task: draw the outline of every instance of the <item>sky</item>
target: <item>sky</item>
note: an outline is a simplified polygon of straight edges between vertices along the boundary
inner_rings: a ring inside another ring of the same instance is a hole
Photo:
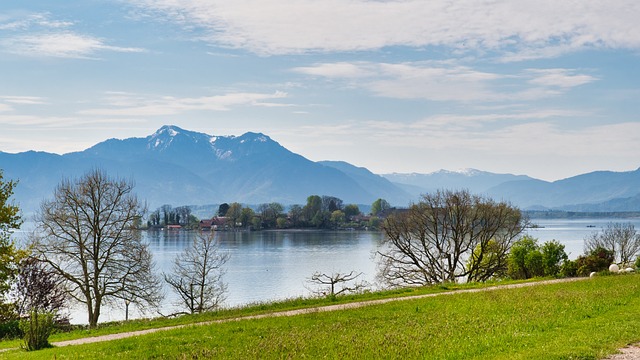
[[[342,160],[378,173],[423,173],[470,168],[499,173],[524,174],[544,180],[555,180],[597,170],[630,171],[640,167],[640,3],[636,0],[599,1],[501,0],[64,0],[3,0],[0,4],[0,151],[14,153],[32,150],[62,154],[82,150],[110,138],[147,137],[166,124],[218,136],[260,132],[310,160]]]

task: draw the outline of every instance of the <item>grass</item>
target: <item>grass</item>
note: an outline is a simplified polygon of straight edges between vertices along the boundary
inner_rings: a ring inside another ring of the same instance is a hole
[[[171,330],[138,337],[108,342],[42,350],[29,353],[17,350],[0,354],[4,359],[104,359],[117,357],[121,359],[186,359],[209,358],[241,359],[262,358],[314,358],[503,359],[598,359],[629,343],[640,341],[640,275],[602,277],[576,282],[409,300],[328,313],[313,313],[299,316],[240,321]],[[246,315],[261,311],[260,307],[233,310]],[[273,304],[263,311],[284,310],[287,305]],[[387,297],[391,294],[369,295],[367,299]],[[233,317],[228,313],[220,312],[209,316]],[[206,319],[198,317],[190,320],[202,321]]]
[[[100,323],[97,329],[89,329],[84,326],[76,326],[74,331],[53,334],[48,341],[54,342],[119,333],[203,322],[241,317],[283,311],[308,308],[353,302],[430,294],[463,289],[469,289],[523,282],[524,281],[501,281],[493,283],[449,284],[428,287],[406,288],[373,292],[367,292],[362,294],[339,296],[334,299],[324,298],[294,298],[276,302],[256,303],[241,307],[224,309],[205,313],[168,318],[160,317],[156,318]],[[5,340],[0,342],[0,350],[19,347],[22,340]]]

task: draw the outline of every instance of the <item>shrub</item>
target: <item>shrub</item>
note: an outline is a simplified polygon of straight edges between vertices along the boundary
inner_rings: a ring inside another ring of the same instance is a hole
[[[638,256],[635,262],[635,266],[639,271],[640,269],[640,256]]]
[[[578,274],[578,266],[576,261],[566,260],[562,265],[559,273],[561,277],[576,277]]]
[[[33,310],[28,319],[20,320],[20,328],[24,333],[24,348],[28,351],[37,350],[52,346],[47,342],[50,335],[54,328],[54,320],[55,314],[48,312],[40,312]]]
[[[592,272],[599,272],[603,271],[608,270],[609,265],[614,262],[614,256],[612,251],[605,249],[601,247],[597,247],[590,252],[586,255],[581,256],[576,259],[577,270],[577,274],[581,276],[588,276]]]
[[[0,340],[7,339],[14,339],[22,337],[23,333],[20,328],[19,324],[19,320],[9,320],[0,322]]]

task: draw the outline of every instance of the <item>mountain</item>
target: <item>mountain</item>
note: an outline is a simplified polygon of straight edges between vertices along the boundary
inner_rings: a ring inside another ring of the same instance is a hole
[[[399,205],[406,205],[410,200],[410,196],[390,183],[370,188],[371,181],[363,177],[357,180],[335,167],[313,162],[288,150],[264,134],[250,132],[240,136],[214,136],[185,130],[175,126],[164,126],[146,138],[109,139],[83,151],[60,155],[32,151],[16,154],[0,153],[0,165],[6,179],[19,179],[19,184],[15,190],[15,198],[23,210],[28,213],[34,211],[43,199],[50,198],[56,185],[64,178],[75,178],[92,169],[99,168],[114,176],[132,179],[136,185],[135,192],[153,209],[163,204],[182,205],[199,205],[232,202],[255,204],[270,202],[279,202],[285,204],[304,204],[309,195],[329,195],[339,197],[347,203],[369,204],[383,196],[377,193],[378,189],[384,189],[384,194],[390,202],[399,201]]]
[[[369,190],[370,193],[377,194],[379,198],[383,198],[393,204],[397,204],[403,206],[408,204],[411,200],[416,198],[416,197],[401,189],[383,176],[374,174],[364,167],[357,167],[342,161],[321,161],[317,163],[334,168],[344,173],[354,180],[364,188]]]
[[[467,169],[455,172],[443,170],[427,174],[400,174],[396,173],[382,175],[414,196],[423,193],[433,192],[439,189],[468,189],[472,192],[489,196],[497,200],[506,200],[525,210],[561,210],[568,211],[603,212],[640,211],[640,169],[634,171],[624,172],[600,171],[584,174],[553,182],[549,182],[522,175],[498,174],[472,169]]]
[[[452,171],[442,170],[435,172],[426,174],[414,173],[404,174],[400,173],[384,174],[383,177],[400,186],[414,196],[423,193],[427,193],[436,191],[440,189],[467,189],[474,193],[482,193],[489,189],[505,182],[523,180],[533,180],[532,178],[522,175],[502,174],[498,174],[472,169],[466,169],[459,171]]]
[[[640,169],[633,171],[622,172],[602,171],[588,173],[552,182],[537,180],[511,181],[500,184],[487,190],[487,194],[494,197],[500,196],[507,199],[523,208],[535,208],[570,209],[578,207],[587,211],[640,211],[640,204],[637,199],[640,192]],[[614,210],[622,207],[626,210]]]

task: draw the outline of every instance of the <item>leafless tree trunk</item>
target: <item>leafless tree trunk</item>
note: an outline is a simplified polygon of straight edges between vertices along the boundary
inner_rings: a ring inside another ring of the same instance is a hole
[[[189,313],[198,313],[212,310],[219,306],[224,300],[227,289],[226,284],[221,280],[224,273],[224,264],[229,260],[229,254],[220,251],[215,235],[215,230],[209,233],[198,235],[192,244],[185,249],[175,260],[171,274],[164,274],[164,279],[180,298],[178,305],[185,307]]]
[[[119,300],[128,300],[142,308],[157,305],[162,298],[160,282],[153,270],[152,256],[146,244],[142,242],[139,232],[133,227],[142,215],[142,207],[136,196],[132,194],[133,184],[125,180],[113,179],[100,170],[93,170],[75,181],[63,180],[55,190],[53,199],[44,201],[36,218],[37,228],[33,235],[35,253],[39,260],[46,262],[54,271],[65,279],[66,290],[70,297],[85,305],[88,312],[88,321],[91,328],[97,325],[103,304]]]
[[[640,252],[640,234],[637,233],[633,224],[629,223],[609,223],[606,228],[602,229],[602,232],[595,232],[589,235],[585,239],[585,251],[589,252],[599,247],[612,251],[616,260],[626,266],[631,264]]]
[[[483,281],[491,277],[498,268],[484,266],[487,262],[484,257],[506,257],[512,243],[523,231],[527,222],[522,216],[519,210],[503,202],[497,203],[490,199],[472,195],[467,191],[439,191],[434,194],[424,195],[422,200],[405,211],[397,212],[386,219],[383,227],[386,237],[386,249],[378,252],[379,279],[390,286],[422,285],[438,283],[446,281],[454,282],[461,278],[467,281]],[[491,263],[502,264],[507,263],[493,258]]]
[[[360,291],[368,287],[367,283],[362,281],[351,283],[352,282],[362,275],[362,272],[358,273],[352,271],[349,273],[344,273],[336,272],[329,274],[319,272],[315,272],[309,279],[308,282],[314,285],[318,285],[321,287],[315,290],[311,289],[310,290],[319,295],[325,295],[332,298],[340,294]],[[338,285],[339,289],[335,290]]]

